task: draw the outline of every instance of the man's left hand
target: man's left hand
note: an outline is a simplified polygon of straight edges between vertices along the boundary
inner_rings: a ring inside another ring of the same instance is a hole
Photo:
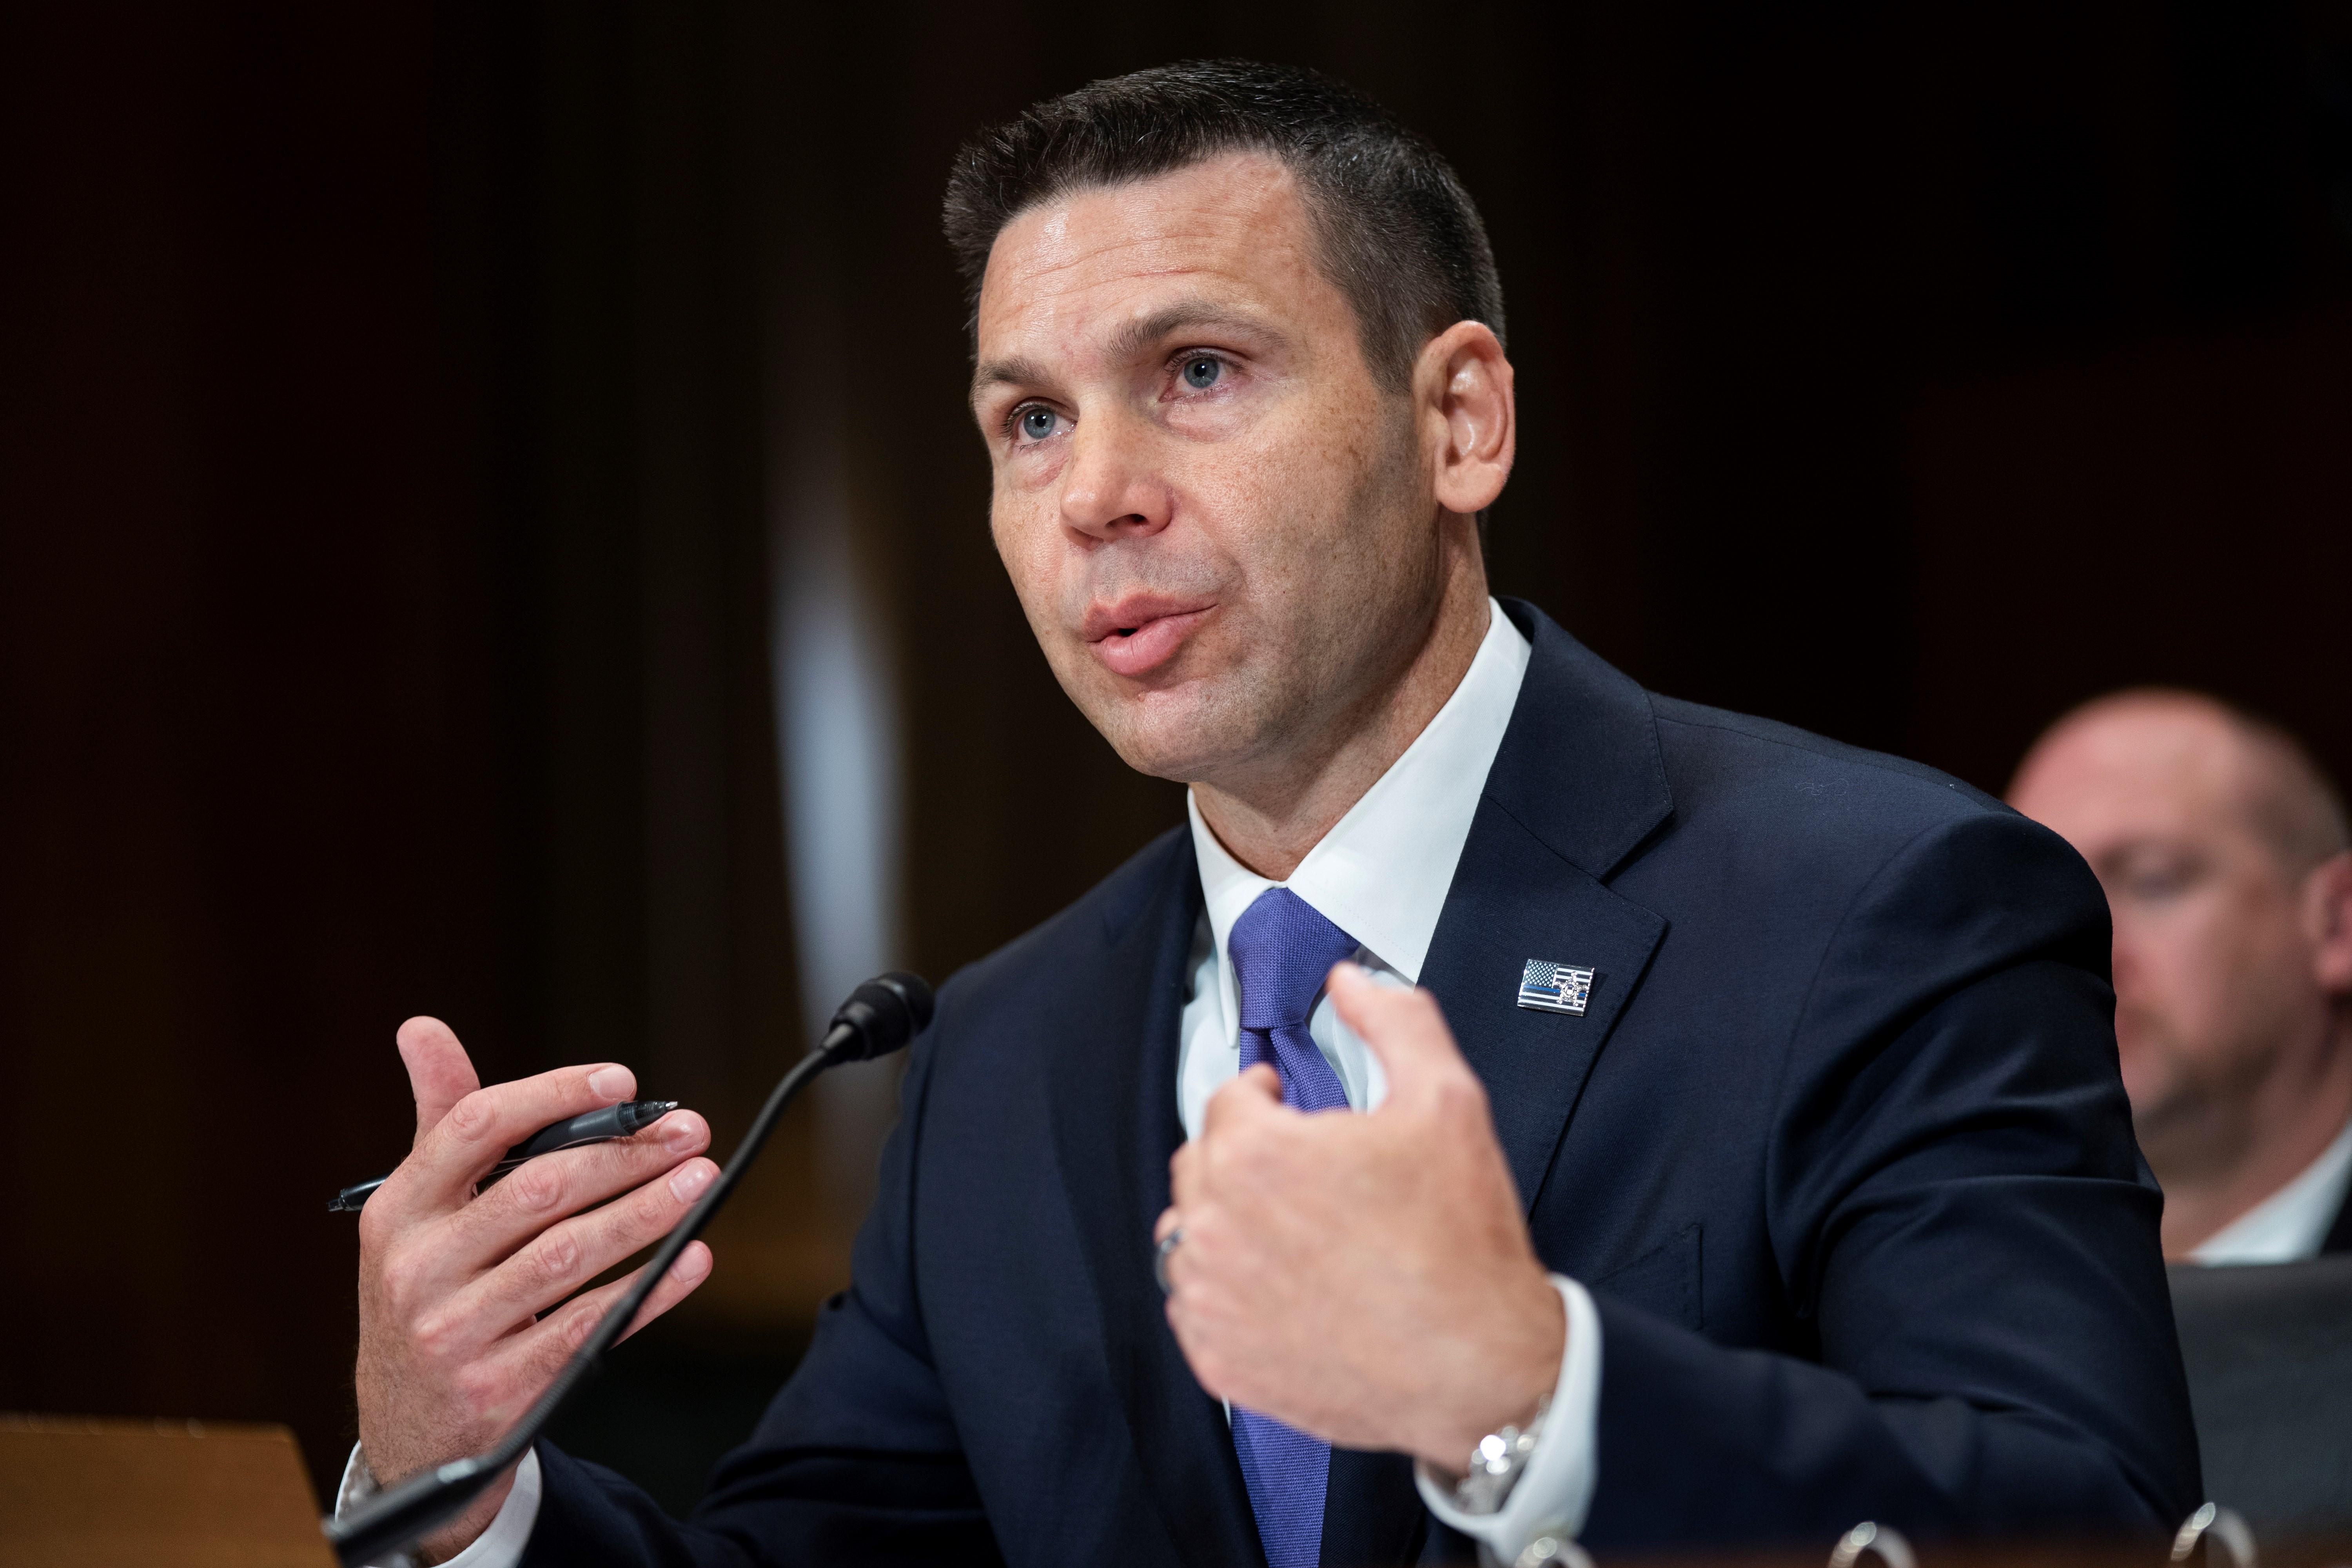
[[[1168,1261],[1169,1320],[1193,1371],[1208,1392],[1344,1447],[1409,1452],[1457,1474],[1481,1436],[1530,1417],[1558,1379],[1567,1331],[1564,1306],[1532,1249],[1515,1185],[1494,1133],[1484,1089],[1458,1051],[1435,1001],[1427,993],[1381,985],[1352,963],[1332,971],[1328,991],[1339,1016],[1380,1058],[1388,1078],[1388,1099],[1372,1114],[1302,1114],[1282,1105],[1277,1073],[1264,1064],[1246,1070],[1210,1100],[1201,1132],[1172,1157],[1172,1206],[1160,1216],[1155,1237],[1183,1231]]]

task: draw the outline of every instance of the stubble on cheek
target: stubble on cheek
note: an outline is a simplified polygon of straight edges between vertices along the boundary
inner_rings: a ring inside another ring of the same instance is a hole
[[[1433,532],[1416,500],[1424,484],[1409,419],[1385,402],[1375,417],[1302,431],[1254,463],[1245,479],[1219,497],[1226,517],[1250,520],[1236,540],[1238,584],[1230,618],[1201,651],[1213,665],[1173,702],[1155,700],[1139,715],[1130,762],[1150,772],[1199,783],[1269,763],[1296,762],[1339,744],[1367,703],[1376,702],[1413,658],[1442,593]]]
[[[1399,462],[1389,431],[1373,423],[1349,430],[1308,430],[1268,453],[1226,500],[1227,516],[1248,519],[1244,595],[1214,649],[1221,662],[1192,715],[1194,752],[1229,768],[1310,744],[1380,677],[1400,566],[1389,537],[1409,462]]]
[[[1292,600],[1307,611],[1299,616],[1298,652],[1303,668],[1321,673],[1323,679],[1302,682],[1294,696],[1299,707],[1334,715],[1384,691],[1412,660],[1431,627],[1443,593],[1443,573],[1428,486],[1409,422],[1384,403],[1383,418],[1349,441],[1349,482],[1321,520],[1325,537],[1297,561]]]

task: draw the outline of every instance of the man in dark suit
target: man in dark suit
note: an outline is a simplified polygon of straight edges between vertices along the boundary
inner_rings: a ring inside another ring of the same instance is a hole
[[[975,284],[973,406],[994,465],[993,537],[1056,677],[1130,763],[1191,784],[1189,819],[1057,918],[951,980],[916,1052],[849,1290],[828,1304],[808,1357],[691,1522],[674,1523],[625,1481],[545,1447],[433,1546],[467,1564],[938,1562],[1340,1564],[1466,1554],[1549,1562],[1572,1535],[1601,1550],[1828,1542],[1865,1517],[1928,1536],[2165,1529],[2197,1502],[2196,1460],[2157,1240],[2159,1198],[2137,1155],[2115,1063],[2098,886],[2055,837],[1932,771],[1644,693],[1530,607],[1489,598],[1476,521],[1507,479],[1517,432],[1498,287],[1476,211],[1437,154],[1353,93],[1303,72],[1213,64],[1099,82],[974,142],[950,184],[948,229]],[[697,1121],[467,1194],[472,1176],[530,1126],[634,1089],[609,1065],[480,1090],[447,1031],[419,1022],[402,1037],[419,1097],[419,1145],[362,1216],[361,1430],[351,1489],[478,1447],[530,1397],[600,1300],[562,1296],[666,1226],[708,1178]],[[697,1249],[654,1301],[658,1311],[708,1272]]]
[[[2165,1191],[2164,1250],[2176,1261],[2212,1264],[2286,1263],[2352,1246],[2352,846],[2342,802],[2327,775],[2290,734],[2205,695],[2146,689],[2107,695],[2061,718],[2030,752],[2009,792],[2013,805],[2068,838],[2097,874],[2110,900],[2119,1058],[2140,1143]]]

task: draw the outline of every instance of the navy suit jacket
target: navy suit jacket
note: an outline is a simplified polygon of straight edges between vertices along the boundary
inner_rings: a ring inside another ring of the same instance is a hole
[[[2137,1152],[2116,1064],[2105,900],[2083,861],[2055,836],[1933,770],[1645,692],[1527,605],[1507,605],[1534,654],[1421,974],[1482,1079],[1544,1264],[1589,1285],[1603,1323],[1597,1489],[1582,1539],[1594,1551],[1796,1543],[1817,1551],[1864,1518],[1931,1537],[2168,1530],[2200,1502],[2197,1453],[2158,1238],[2160,1196]],[[976,1562],[1229,1565],[1264,1563],[1223,1411],[1192,1376],[1163,1317],[1150,1240],[1181,1135],[1175,1096],[1178,1024],[1201,893],[1188,833],[1168,833],[1065,912],[950,980],[914,1054],[848,1290],[827,1302],[807,1358],[684,1526],[613,1474],[542,1447],[545,1498],[528,1562],[551,1564]],[[1465,1543],[1428,1520],[1402,1457],[1340,1451],[1333,1455],[1322,1562],[1353,1565],[1457,1553]],[[1597,972],[1582,1016],[1519,1009],[1516,990],[1531,957]]]

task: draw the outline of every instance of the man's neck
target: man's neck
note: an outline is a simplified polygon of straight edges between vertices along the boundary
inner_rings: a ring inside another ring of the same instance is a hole
[[[2352,1013],[2339,1006],[2329,1018],[2330,1038],[2325,1051],[2305,1058],[2309,1070],[2273,1075],[2242,1110],[2244,1157],[2210,1170],[2157,1172],[2166,1198],[2161,1225],[2163,1250],[2168,1259],[2179,1260],[2293,1181],[2318,1158],[2352,1119]]]
[[[1428,634],[1404,672],[1355,715],[1314,755],[1298,759],[1284,776],[1252,790],[1196,782],[1192,788],[1203,817],[1227,850],[1250,869],[1275,881],[1286,880],[1307,854],[1407,750],[1459,687],[1489,628],[1491,617],[1483,564],[1474,552],[1456,563]]]

